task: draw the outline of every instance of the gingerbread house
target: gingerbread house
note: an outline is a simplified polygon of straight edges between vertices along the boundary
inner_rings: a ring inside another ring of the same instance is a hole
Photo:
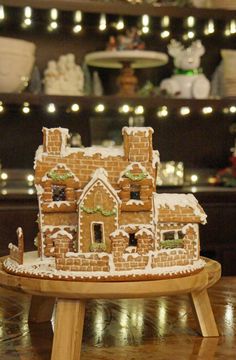
[[[68,130],[61,128],[43,129],[43,145],[38,148],[35,159],[35,183],[38,197],[39,211],[38,219],[39,231],[37,238],[38,253],[41,263],[54,261],[54,276],[72,273],[74,277],[94,276],[99,278],[148,276],[165,277],[199,271],[205,265],[199,256],[199,223],[206,223],[206,215],[193,194],[162,194],[156,192],[156,179],[159,161],[159,152],[153,150],[152,141],[153,129],[148,127],[124,127],[122,131],[123,137],[123,148],[116,149],[95,147],[85,148],[72,148],[67,145]]]

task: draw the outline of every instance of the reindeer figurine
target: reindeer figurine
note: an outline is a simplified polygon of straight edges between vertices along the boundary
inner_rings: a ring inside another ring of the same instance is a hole
[[[161,92],[177,98],[190,98],[203,99],[208,97],[210,90],[210,83],[208,79],[201,73],[200,64],[200,57],[204,54],[205,50],[200,40],[194,41],[191,46],[185,49],[183,45],[179,42],[173,39],[168,46],[168,53],[174,58],[174,62],[175,68],[174,75],[169,78],[163,80],[160,85]]]

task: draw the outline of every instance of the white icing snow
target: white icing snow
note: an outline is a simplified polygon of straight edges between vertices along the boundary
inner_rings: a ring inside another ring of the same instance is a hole
[[[154,193],[154,204],[157,209],[161,207],[167,207],[172,210],[176,210],[175,209],[176,206],[185,207],[189,207],[193,209],[193,211],[194,215],[199,216],[202,223],[206,223],[206,218],[207,216],[199,207],[197,199],[195,198],[193,194],[182,194],[166,193],[162,193],[160,194]]]
[[[121,201],[117,194],[116,190],[113,188],[109,181],[107,177],[107,171],[103,168],[99,168],[97,169],[96,169],[92,176],[91,180],[86,184],[83,190],[79,200],[78,199],[78,204],[81,204],[82,200],[86,197],[87,192],[94,186],[96,186],[96,182],[100,181],[103,186],[111,193],[113,194],[113,196],[118,204],[121,204]]]
[[[96,146],[91,146],[93,147],[77,148],[73,148],[67,147],[63,153],[61,155],[65,157],[70,155],[74,153],[81,153],[84,155],[82,156],[92,157],[97,154],[99,154],[100,155],[102,159],[104,159],[108,157],[115,157],[119,156],[123,157],[124,156],[124,152],[123,148],[119,148]]]
[[[66,201],[56,201],[52,202],[46,203],[47,207],[50,208],[58,207],[58,208],[62,205],[70,206],[70,202]]]
[[[44,189],[40,184],[36,184],[35,186],[36,190],[38,196],[42,195],[44,193]]]
[[[148,228],[148,229],[153,230],[153,225],[151,224],[147,224],[139,223],[141,224],[132,223],[134,224],[129,224],[121,225],[120,227],[123,229],[130,228],[131,230],[142,229],[143,227]]]
[[[156,166],[160,164],[160,155],[158,150],[153,150],[152,155],[152,167],[155,168],[156,168]]]
[[[154,237],[153,236],[153,232],[148,229],[144,227],[145,228],[142,228],[134,235],[138,236],[138,235],[142,236],[145,235]]]
[[[36,167],[36,163],[39,162],[37,161],[42,162],[42,156],[45,154],[47,154],[43,152],[43,145],[40,145],[36,151],[35,155],[34,164],[34,170]]]
[[[125,259],[123,260],[128,261],[128,257],[131,257],[131,259],[135,259],[141,255],[137,253],[126,253],[122,255],[122,259]],[[130,262],[130,259],[129,260]]]
[[[129,236],[127,232],[126,232],[122,229],[118,229],[116,230],[110,234],[110,236],[115,237],[119,236],[120,235],[124,237],[130,238],[129,237]]]
[[[16,231],[18,237],[23,236],[23,231],[21,227],[18,227]]]
[[[126,205],[142,205],[145,203],[141,200],[131,199],[127,202],[126,201]]]
[[[73,237],[70,233],[65,230],[60,229],[60,230],[55,233],[50,237],[53,239],[54,239],[58,237],[58,235],[65,236],[66,236],[70,239],[73,239]]]
[[[77,228],[77,226],[67,225],[44,225],[41,227],[43,232],[48,231],[46,230],[52,231],[59,228],[61,230],[66,230],[64,229],[72,230],[76,230]]]
[[[8,257],[4,262],[4,266],[11,272],[20,274],[25,275],[37,276],[42,278],[46,276],[53,278],[62,279],[73,279],[78,280],[82,278],[87,279],[95,278],[99,279],[100,277],[107,278],[116,276],[119,281],[119,276],[127,276],[150,275],[169,276],[179,274],[187,274],[195,270],[202,269],[205,265],[205,261],[201,259],[193,262],[195,263],[191,265],[179,266],[173,266],[161,268],[152,268],[150,266],[143,270],[139,269],[133,270],[116,271],[113,264],[111,254],[106,254],[109,258],[110,272],[100,271],[93,272],[75,271],[71,271],[57,270],[55,267],[55,262],[54,258],[49,257],[42,260],[38,259],[40,258],[35,259],[37,252],[34,252],[35,254],[32,253],[32,257],[31,262],[28,257],[27,264],[20,265],[15,261]]]
[[[147,137],[149,136],[149,132],[154,133],[154,130],[150,127],[123,127],[122,132],[122,134],[127,133],[129,135],[135,135],[139,132],[145,133],[144,134],[144,136]]]
[[[18,247],[15,245],[11,243],[9,243],[8,246],[9,249],[16,251],[18,251]]]

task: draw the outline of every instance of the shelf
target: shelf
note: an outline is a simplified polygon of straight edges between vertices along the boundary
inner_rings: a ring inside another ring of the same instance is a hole
[[[227,19],[231,19],[235,17],[235,11],[226,9],[214,9],[189,7],[167,6],[157,4],[155,5],[139,4],[134,5],[126,3],[123,1],[116,1],[112,2],[85,0],[50,0],[52,1],[44,0],[2,0],[1,5],[20,7],[29,6],[40,9],[47,9],[56,8],[60,10],[70,11],[79,10],[92,13],[102,13],[123,15],[140,16],[144,14],[147,14],[151,16],[163,16],[167,15],[171,17],[183,18],[189,16],[193,16],[201,18]]]
[[[16,94],[2,94],[0,96],[0,101],[2,101],[3,105],[21,105],[26,102],[33,106],[45,106],[51,103],[53,103],[59,106],[69,106],[75,103],[79,104],[84,109],[90,109],[100,103],[101,103],[109,107],[109,109],[116,109],[123,104],[127,104],[131,106],[143,105],[145,108],[154,109],[160,106],[166,106],[172,108],[177,108],[185,106],[188,106],[196,110],[203,107],[210,106],[217,110],[222,110],[223,107],[236,106],[236,97],[232,98],[216,99],[200,99],[202,100],[194,99],[175,99],[156,96],[157,97],[142,97],[138,96],[134,97],[106,96],[51,96],[42,94],[38,95],[28,93]]]

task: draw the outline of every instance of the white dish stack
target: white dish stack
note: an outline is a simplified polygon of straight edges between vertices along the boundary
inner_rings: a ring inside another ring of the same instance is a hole
[[[236,50],[223,49],[221,50],[221,54],[223,61],[223,93],[225,97],[235,97],[236,95],[236,70],[235,72],[236,66]]]
[[[22,91],[28,84],[35,60],[35,51],[36,47],[34,43],[19,39],[3,37],[0,37],[0,92],[5,93],[18,93]]]

